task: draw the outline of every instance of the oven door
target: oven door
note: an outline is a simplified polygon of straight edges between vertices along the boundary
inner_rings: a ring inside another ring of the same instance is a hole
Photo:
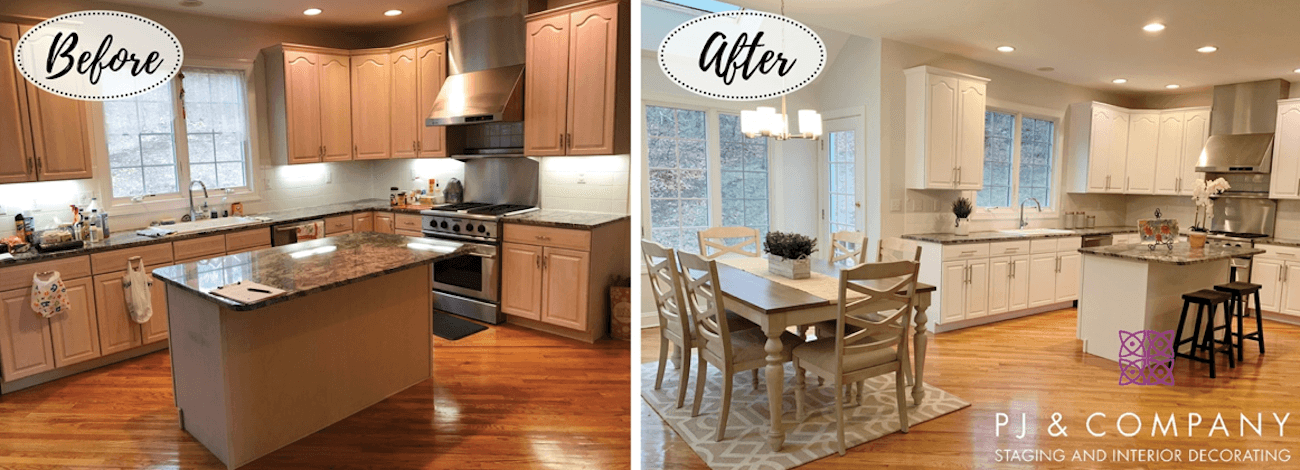
[[[494,245],[462,242],[470,251],[461,255],[436,261],[432,266],[433,282],[433,289],[494,303],[499,302],[499,267],[497,263],[498,247]]]

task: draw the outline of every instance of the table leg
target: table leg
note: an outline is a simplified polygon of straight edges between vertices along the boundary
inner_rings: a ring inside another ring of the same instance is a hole
[[[783,381],[783,362],[780,355],[784,346],[779,337],[785,329],[773,327],[764,332],[768,336],[764,347],[767,354],[767,364],[766,368],[767,388],[771,418],[768,435],[768,443],[774,453],[781,450],[785,437],[782,419],[783,414],[782,407]]]
[[[916,305],[915,330],[913,341],[914,351],[914,381],[912,393],[914,404],[919,405],[925,396],[923,377],[923,371],[927,344],[926,329],[928,318],[925,312],[930,304],[930,296],[926,294],[918,296]]]

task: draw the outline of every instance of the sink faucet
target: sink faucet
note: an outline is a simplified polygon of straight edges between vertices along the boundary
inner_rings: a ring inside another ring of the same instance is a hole
[[[208,193],[205,184],[199,180],[193,180],[190,184],[187,193],[189,200],[190,217],[193,222],[202,218],[206,218],[207,215],[195,209],[193,201],[193,188],[196,183],[203,189],[204,197],[204,203],[206,206],[206,201],[208,197]]]
[[[1036,198],[1030,197],[1023,200],[1020,206],[1019,228],[1023,229],[1029,225],[1024,216],[1024,211],[1025,203],[1031,201],[1035,202],[1038,211],[1041,212],[1041,203]]]

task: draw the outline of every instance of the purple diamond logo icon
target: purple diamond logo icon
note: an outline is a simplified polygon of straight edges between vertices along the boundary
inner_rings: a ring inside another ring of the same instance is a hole
[[[1174,385],[1172,370],[1174,354],[1173,346],[1175,333],[1171,330],[1167,331],[1141,330],[1136,332],[1120,330],[1119,335],[1120,344],[1118,361],[1120,374],[1119,385]]]

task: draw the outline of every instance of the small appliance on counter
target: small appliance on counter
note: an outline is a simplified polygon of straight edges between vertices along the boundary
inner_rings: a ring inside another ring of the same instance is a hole
[[[455,178],[451,178],[444,190],[444,201],[448,204],[455,204],[463,202],[464,188],[461,182]]]

